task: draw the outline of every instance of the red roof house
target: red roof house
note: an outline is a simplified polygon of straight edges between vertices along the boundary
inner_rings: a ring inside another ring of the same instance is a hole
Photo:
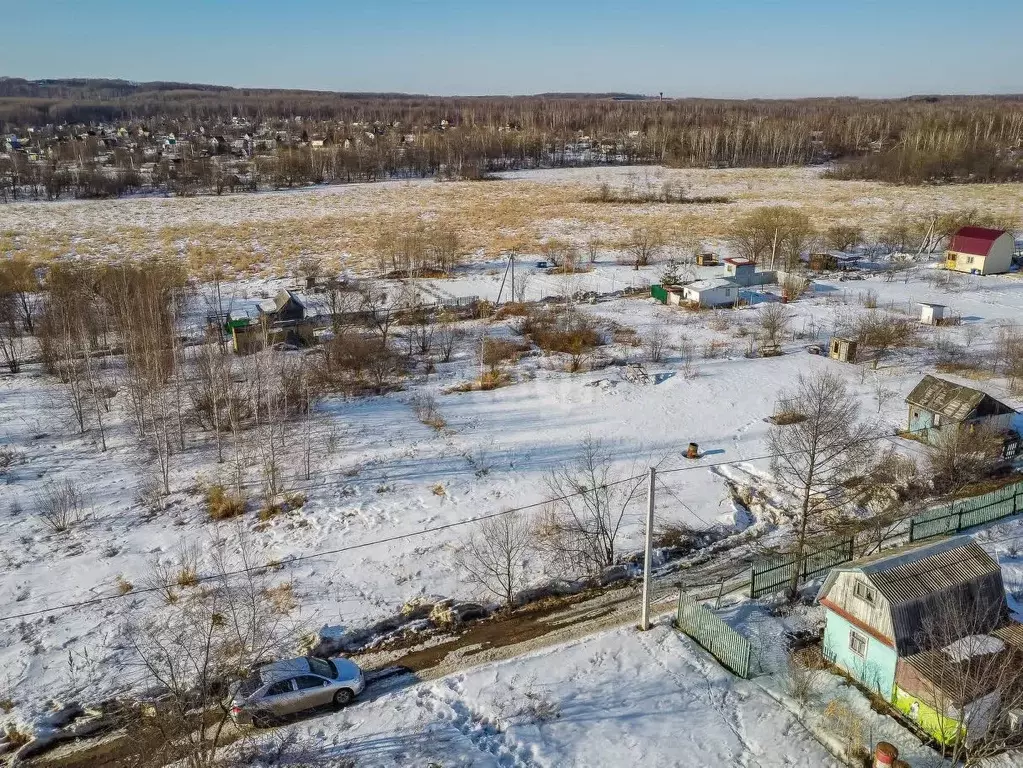
[[[946,256],[946,268],[958,271],[984,275],[1008,272],[1012,261],[1014,242],[1012,235],[1002,230],[975,226],[967,226],[959,229],[952,237]]]

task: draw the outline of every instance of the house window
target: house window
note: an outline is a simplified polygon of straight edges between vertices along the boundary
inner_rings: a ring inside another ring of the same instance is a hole
[[[972,256],[966,256],[964,260],[966,264],[973,264],[974,262],[974,257]]]
[[[731,295],[731,291],[730,288],[726,288],[725,291],[725,296],[728,297]]]
[[[854,586],[854,595],[872,605],[875,601],[876,593],[874,588],[862,582],[856,582]]]
[[[850,630],[849,643],[849,647],[852,652],[861,658],[866,656],[867,644],[867,638],[854,630]]]

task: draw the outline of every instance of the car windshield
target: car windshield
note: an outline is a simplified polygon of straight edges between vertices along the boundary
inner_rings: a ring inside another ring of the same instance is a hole
[[[337,673],[333,665],[330,661],[312,657],[308,659],[310,669],[313,673],[328,678],[335,678]]]

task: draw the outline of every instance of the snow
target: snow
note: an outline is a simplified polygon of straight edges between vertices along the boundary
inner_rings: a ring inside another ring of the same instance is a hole
[[[971,635],[959,639],[941,649],[950,659],[957,663],[976,657],[1000,652],[1006,648],[1005,643],[998,638],[987,635]]]
[[[795,718],[754,682],[739,680],[716,664],[703,650],[668,626],[660,625],[645,633],[626,627],[515,659],[489,665],[373,698],[372,687],[366,691],[368,700],[341,713],[292,726],[304,760],[330,767],[351,756],[361,768],[392,766],[527,766],[534,767],[617,765],[732,765],[822,768],[840,765]]]
[[[292,581],[304,621],[311,630],[342,635],[392,615],[407,601],[423,595],[471,597],[454,561],[464,527],[418,536],[419,531],[546,499],[545,472],[575,456],[584,437],[600,437],[612,447],[621,476],[658,466],[657,522],[764,535],[764,545],[784,538],[793,499],[770,473],[766,440],[777,397],[802,375],[825,369],[842,377],[870,416],[892,431],[905,422],[904,397],[923,374],[934,371],[934,356],[925,345],[897,352],[876,371],[804,352],[866,311],[861,302],[869,289],[881,307],[917,316],[916,302],[943,303],[965,320],[961,327],[920,329],[925,340],[946,337],[976,350],[992,348],[1002,327],[1018,323],[1023,293],[1020,276],[960,277],[943,286],[924,264],[890,281],[876,275],[855,283],[821,275],[812,293],[787,306],[797,338],[785,337],[781,357],[746,358],[749,336],[757,329],[758,307],[695,313],[664,306],[646,297],[577,302],[580,310],[601,321],[634,329],[641,340],[657,330],[667,333],[670,348],[662,362],[643,361],[647,378],[629,377],[626,364],[643,360],[643,348],[619,344],[608,348],[609,368],[566,374],[556,359],[529,355],[514,368],[515,384],[488,392],[445,393],[476,374],[481,325],[473,321],[453,361],[408,381],[407,391],[354,400],[328,396],[312,413],[313,471],[308,480],[297,465],[287,467],[286,487],[307,494],[306,506],[262,523],[253,514],[216,525],[204,518],[197,487],[229,474],[207,439],[189,436],[186,451],[174,458],[168,509],[151,515],[137,499],[152,466],[132,435],[124,394],[115,397],[107,426],[108,451],[100,452],[94,432],[76,436],[53,401],[54,383],[34,365],[18,376],[0,373],[0,443],[25,459],[7,472],[0,498],[0,604],[6,617],[114,595],[118,577],[141,586],[154,560],[173,563],[183,542],[197,542],[206,552],[219,541],[236,557],[244,542],[258,560],[281,562],[281,581]],[[617,632],[368,701],[340,717],[300,727],[327,755],[358,748],[360,766],[391,761],[398,752],[425,765],[449,748],[468,764],[582,765],[604,763],[695,764],[828,765],[829,758],[757,684],[733,681],[688,642],[662,627],[646,635]],[[28,724],[44,717],[54,699],[91,701],[130,690],[116,633],[127,616],[160,609],[156,596],[129,596],[5,623],[0,631],[1,698],[13,699],[11,719]],[[362,199],[351,187],[247,198],[59,204],[50,227],[83,222],[97,209],[112,220],[137,211],[139,227],[216,214],[241,224],[252,211],[270,221],[274,205],[295,204],[294,215],[327,215],[342,198],[350,215],[372,207],[372,197],[403,186],[387,182]],[[548,276],[525,253],[515,272],[528,300],[579,292],[607,293],[657,282],[660,266],[632,270],[605,253],[589,273]],[[78,481],[89,500],[89,518],[64,535],[48,531],[37,516],[38,495],[48,482]],[[972,535],[1000,560],[1012,609],[1023,617],[1022,527],[1013,520]],[[442,300],[468,296],[497,299],[505,263],[484,261],[464,268],[453,279],[417,281],[424,293]],[[249,278],[222,285],[227,306],[240,311],[294,283],[284,279]],[[530,693],[562,703],[562,717],[538,724],[514,713]],[[627,510],[620,551],[641,547],[644,499],[639,495]],[[434,394],[446,426],[439,430],[418,423],[409,401],[420,393]],[[980,383],[950,375],[1018,408],[1023,404],[1000,377]],[[591,183],[593,172],[509,174],[541,183]],[[42,205],[8,206],[30,229],[47,215]],[[694,269],[699,280],[720,280],[722,266]],[[350,553],[293,561],[343,546],[361,546]],[[920,458],[921,446],[892,438],[902,452]],[[197,299],[192,320],[202,323],[210,306]],[[512,320],[490,326],[488,333],[512,335]],[[756,292],[760,303],[779,300],[776,287]],[[701,460],[682,456],[689,442],[700,444]],[[540,562],[529,563],[537,583],[549,576]],[[693,350],[688,362],[677,349],[686,344]],[[741,490],[749,504],[739,505],[732,490]]]

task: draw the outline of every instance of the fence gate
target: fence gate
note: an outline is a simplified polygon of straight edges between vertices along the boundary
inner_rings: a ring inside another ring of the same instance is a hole
[[[766,560],[754,561],[751,566],[750,597],[755,598],[780,591],[791,583],[797,563],[796,558],[776,558]],[[827,572],[836,566],[852,560],[854,556],[854,538],[849,538],[833,545],[816,550],[808,550],[799,563],[799,583],[801,584]]]
[[[724,622],[712,612],[698,603],[690,596],[680,589],[676,623],[679,629],[713,655],[723,665],[741,678],[749,678],[751,663],[751,645],[750,641]]]
[[[950,506],[945,506],[929,510],[910,519],[910,541],[914,542],[936,536],[957,533],[970,528],[1018,514],[1023,511],[1023,483],[1016,483],[998,489],[989,493],[955,502]]]

